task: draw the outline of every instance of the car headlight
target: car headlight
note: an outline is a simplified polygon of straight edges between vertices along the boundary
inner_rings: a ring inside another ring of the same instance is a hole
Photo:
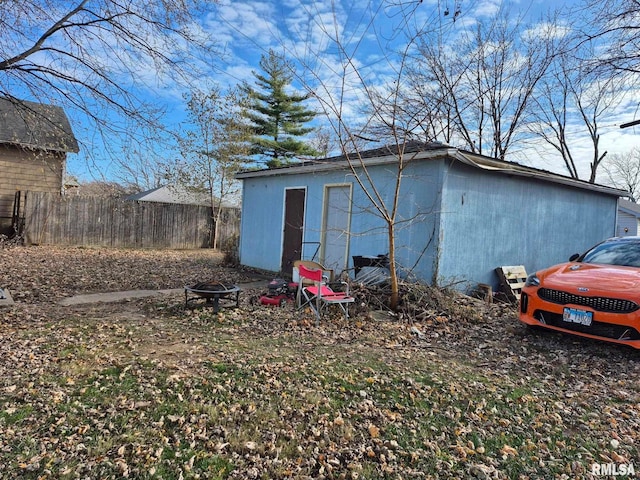
[[[525,282],[525,286],[531,286],[536,287],[540,285],[540,281],[537,275],[537,273],[535,273],[528,276]]]

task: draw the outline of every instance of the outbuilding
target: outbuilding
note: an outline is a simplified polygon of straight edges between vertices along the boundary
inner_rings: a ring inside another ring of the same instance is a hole
[[[495,268],[506,265],[522,265],[531,272],[568,259],[571,254],[579,252],[616,233],[618,197],[626,195],[624,191],[578,180],[546,171],[475,154],[439,143],[411,143],[396,147],[385,147],[363,152],[356,156],[340,156],[278,168],[243,172],[236,176],[243,181],[241,232],[239,254],[242,265],[290,275],[296,259],[315,260],[338,273],[345,271],[354,276],[353,258],[382,258],[389,250],[385,222],[372,206],[372,199],[378,198],[390,207],[393,200],[399,160],[404,163],[396,222],[396,256],[400,275],[429,283],[469,290],[482,283],[498,288],[499,281]]]

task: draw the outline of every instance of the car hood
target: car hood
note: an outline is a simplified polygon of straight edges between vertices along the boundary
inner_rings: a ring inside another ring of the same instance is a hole
[[[578,294],[586,294],[590,296],[617,292],[625,297],[631,295],[636,297],[640,288],[640,269],[632,267],[579,263],[581,262],[571,262],[555,266],[537,273],[542,287],[561,290]]]

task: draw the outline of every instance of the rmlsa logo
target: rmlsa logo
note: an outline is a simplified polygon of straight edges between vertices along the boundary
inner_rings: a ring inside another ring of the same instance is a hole
[[[591,474],[599,476],[635,476],[635,470],[633,464],[629,463],[630,464],[602,463],[595,463],[591,465]]]

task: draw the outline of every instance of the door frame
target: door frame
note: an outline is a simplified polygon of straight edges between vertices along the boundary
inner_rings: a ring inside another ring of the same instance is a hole
[[[306,186],[293,186],[291,187],[285,187],[283,191],[283,196],[282,223],[280,246],[280,271],[284,273],[292,273],[285,271],[284,267],[285,241],[285,236],[287,212],[287,195],[288,191],[297,190],[301,190],[304,195],[304,199],[302,203],[302,222],[301,231],[300,254],[301,256],[304,242],[306,221],[308,190]]]
[[[320,260],[323,265],[325,264],[326,252],[326,243],[327,221],[329,206],[329,190],[332,188],[337,188],[339,187],[348,188],[347,227],[346,233],[347,235],[347,239],[344,252],[344,264],[338,267],[341,268],[335,272],[339,274],[340,272],[348,267],[351,233],[351,226],[353,202],[353,183],[332,183],[330,184],[325,184],[323,191],[323,215],[321,227],[321,239]]]

